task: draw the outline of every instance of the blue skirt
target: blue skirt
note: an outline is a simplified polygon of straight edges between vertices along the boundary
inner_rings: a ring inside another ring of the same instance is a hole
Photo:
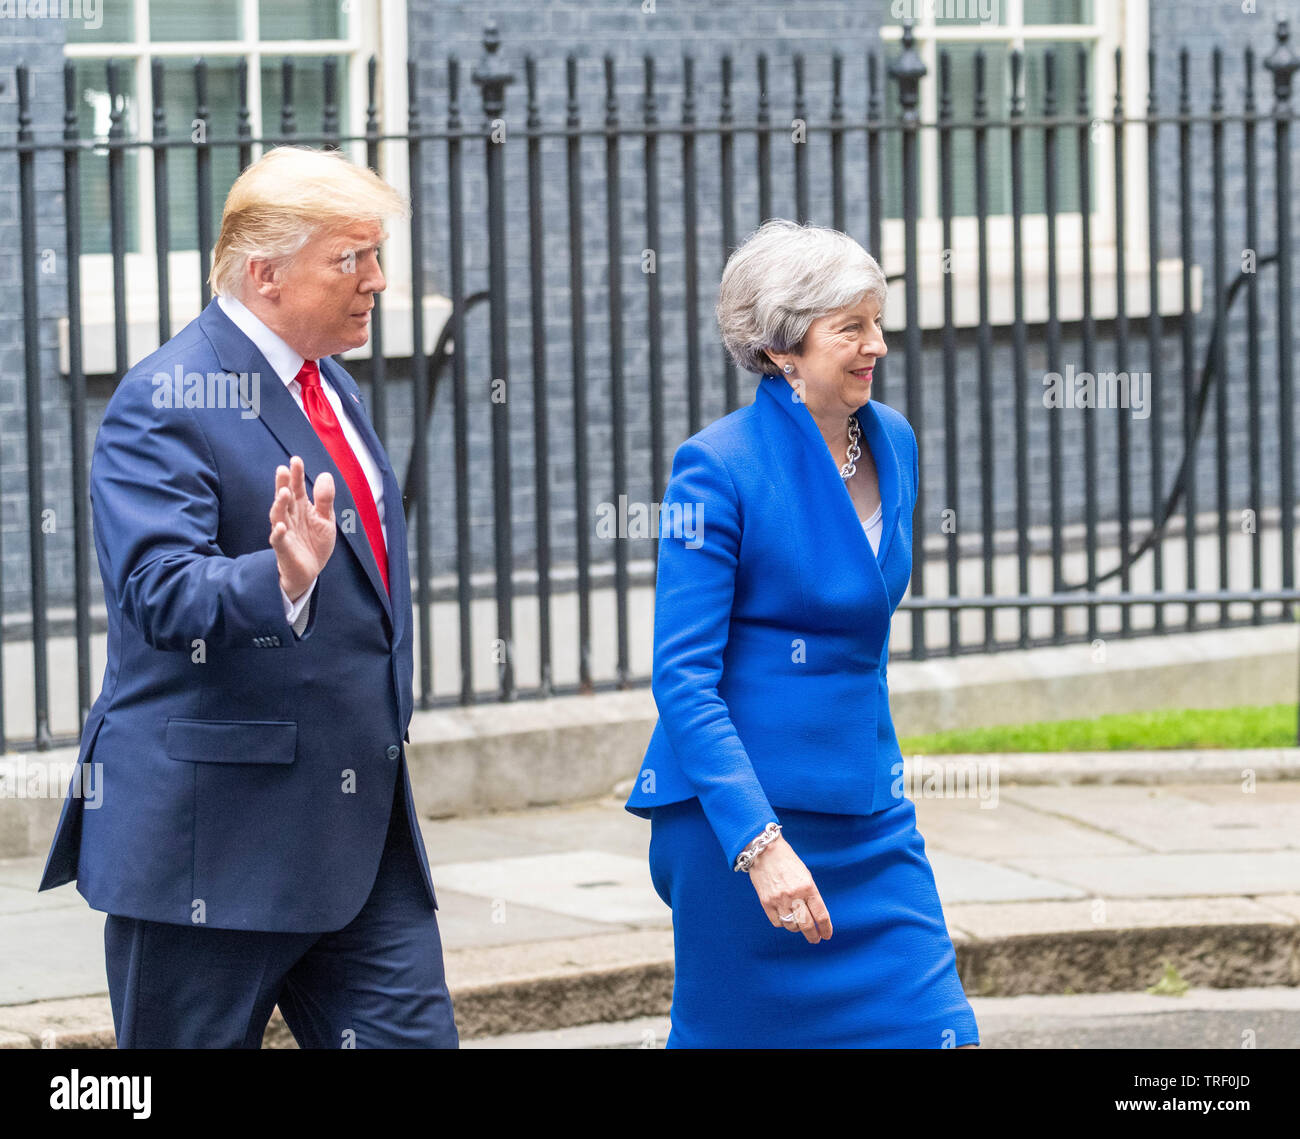
[[[828,909],[834,936],[812,945],[801,934],[771,926],[747,874],[732,871],[696,798],[655,808],[652,813],[650,869],[655,889],[674,912],[675,974],[668,1048],[942,1048],[980,1042],[974,1015],[957,974],[954,950],[910,799],[870,815],[842,815],[777,809],[783,836],[808,868]]]

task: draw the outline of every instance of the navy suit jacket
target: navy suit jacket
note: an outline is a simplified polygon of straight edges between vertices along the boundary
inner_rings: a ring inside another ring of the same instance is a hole
[[[90,481],[95,541],[108,615],[107,662],[102,689],[83,729],[80,760],[101,765],[102,803],[93,810],[69,791],[40,887],[46,889],[74,880],[91,907],[131,918],[220,928],[302,932],[341,929],[360,911],[375,880],[398,781],[431,904],[436,905],[401,746],[412,711],[412,645],[407,541],[401,492],[352,379],[329,357],[319,363],[383,473],[391,590],[389,598],[347,485],[286,385],[213,299],[197,319],[126,374],[108,404],[94,447]],[[337,546],[315,585],[307,628],[299,640],[285,618],[275,554],[268,544],[275,469],[293,455],[302,457],[309,487],[320,472],[331,471],[336,486]],[[206,377],[223,373],[256,375],[257,409],[226,406]],[[174,406],[176,372],[200,377],[184,389],[198,406]]]
[[[864,815],[893,805],[901,757],[888,706],[887,663],[890,620],[909,583],[918,468],[916,438],[903,415],[873,399],[856,412],[877,469],[884,518],[878,556],[873,551],[829,449],[808,409],[785,379],[770,374],[761,378],[754,403],[715,421],[679,446],[661,510],[655,616],[652,690],[660,715],[626,808],[645,816],[655,807],[697,796],[730,864],[781,808]],[[689,525],[692,510],[699,510],[698,530]]]

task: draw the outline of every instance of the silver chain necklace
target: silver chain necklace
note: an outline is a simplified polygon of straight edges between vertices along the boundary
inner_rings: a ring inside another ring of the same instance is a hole
[[[856,473],[856,462],[861,456],[859,442],[861,431],[860,425],[856,416],[852,415],[848,418],[849,446],[845,463],[840,469],[841,478],[847,481]]]

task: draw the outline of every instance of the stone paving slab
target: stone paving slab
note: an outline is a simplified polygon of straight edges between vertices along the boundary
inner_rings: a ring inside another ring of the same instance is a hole
[[[455,891],[441,881],[436,886],[439,907],[438,918],[439,930],[444,946],[486,946],[524,943],[596,934],[608,931],[607,923],[583,920],[543,907],[529,905]]]
[[[1151,854],[1136,856],[1091,857],[1074,859],[1016,858],[1007,862],[1027,874],[1057,879],[1079,887],[1090,894],[1117,897],[1176,897],[1273,894],[1293,891],[1300,882],[1300,851],[1253,851],[1241,852]]]
[[[0,919],[10,915],[22,914],[38,911],[54,911],[86,908],[86,903],[74,889],[37,892],[33,886],[0,885]]]
[[[1011,796],[1009,788],[1002,788],[997,806],[992,809],[972,808],[969,802],[951,799],[923,799],[916,802],[918,828],[926,840],[928,852],[938,849],[951,854],[974,858],[995,859],[1022,854],[1029,844],[1043,856],[1104,855],[1140,852],[1143,848],[1125,839],[1073,820],[1050,815],[1032,805],[1032,800],[1021,802]],[[1015,794],[1025,794],[1031,788],[1021,788]]]
[[[1286,783],[1263,783],[1248,793],[1240,786],[1161,787],[1111,786],[1092,788],[1085,799],[1074,788],[1022,787],[1003,792],[1008,800],[1044,812],[1074,819],[1124,839],[1136,848],[1163,852],[1300,850],[1300,800]]]
[[[504,909],[507,904],[528,904],[573,917],[608,923],[666,922],[670,912],[650,887],[645,861],[603,851],[581,850],[478,862],[438,864],[438,880],[459,891],[490,899]]]
[[[36,889],[41,877],[45,860],[43,856],[28,856],[20,859],[10,859],[0,860],[0,885],[11,887],[30,892],[33,897],[41,897],[49,899],[66,898],[67,894],[58,890],[37,894]],[[75,894],[75,888],[71,893]]]
[[[1080,897],[1086,892],[1077,885],[1069,884],[1051,872],[1010,867],[927,848],[927,856],[933,870],[940,899],[944,906],[960,902],[1058,899]],[[1039,860],[1045,863],[1053,860]]]
[[[79,905],[55,910],[38,910],[0,916],[0,997],[0,1005],[23,1003],[40,999],[68,997],[107,992],[103,934],[105,914],[91,910],[69,887],[69,892]]]
[[[622,810],[622,798],[606,797],[597,802],[565,807],[534,807],[525,812],[506,812],[477,816],[470,819],[423,820],[422,829],[431,863],[467,862],[587,848],[631,857],[646,863],[650,836],[650,822]]]
[[[461,861],[476,861],[533,854],[537,852],[537,844],[531,837],[513,833],[508,824],[503,825],[497,815],[463,819],[421,820],[421,829],[429,859],[431,864]]]

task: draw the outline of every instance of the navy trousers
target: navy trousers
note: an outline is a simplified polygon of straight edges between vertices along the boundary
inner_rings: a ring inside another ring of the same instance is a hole
[[[344,929],[321,933],[285,933],[214,929],[152,922],[109,914],[105,926],[105,950],[110,995],[118,1048],[258,1048],[276,1003],[301,1048],[457,1048],[458,1036],[444,974],[442,948],[435,912],[423,884],[398,785],[376,881],[362,910]]]

